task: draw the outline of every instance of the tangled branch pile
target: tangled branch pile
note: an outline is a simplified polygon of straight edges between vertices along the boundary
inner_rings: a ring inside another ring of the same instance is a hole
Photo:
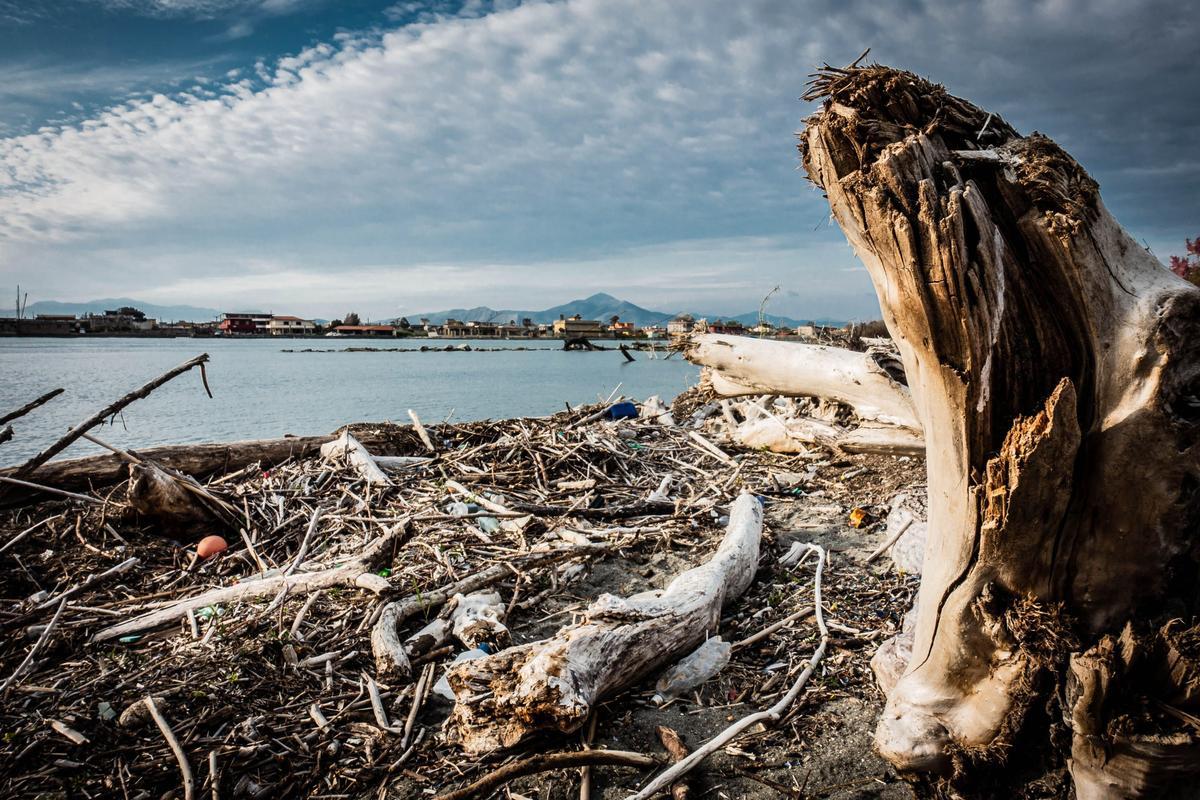
[[[450,714],[445,673],[458,654],[489,652],[550,636],[605,589],[620,593],[663,586],[687,567],[705,563],[727,525],[730,505],[746,489],[768,501],[773,528],[809,502],[818,513],[806,517],[843,529],[846,507],[831,503],[818,472],[829,463],[822,448],[797,454],[722,449],[719,406],[701,403],[694,417],[677,426],[666,408],[650,400],[636,419],[610,420],[607,404],[545,418],[437,426],[354,425],[322,448],[268,467],[252,464],[196,485],[219,510],[172,530],[110,486],[87,495],[97,501],[53,500],[8,512],[0,526],[3,643],[0,648],[1,783],[9,796],[36,796],[49,789],[99,796],[155,797],[174,791],[242,797],[434,793],[493,770],[485,761],[464,769],[454,744],[462,735],[438,729]],[[665,657],[628,666],[626,678],[595,697],[590,719],[619,720],[611,702],[632,689],[648,715],[660,714],[637,685],[714,633],[734,640],[784,621],[737,652],[733,664],[695,696],[698,709],[775,698],[815,646],[815,631],[800,612],[813,601],[795,566],[778,565],[774,554],[741,600],[716,598],[714,626],[650,640]],[[812,688],[813,696],[870,694],[867,660],[876,640],[894,630],[911,592],[910,580],[885,574],[864,577],[834,560],[826,596],[884,598],[876,603],[856,601],[835,620],[855,657],[835,656],[846,678]],[[610,749],[595,760],[597,775],[637,777]],[[192,544],[208,535],[221,535],[229,549],[200,559]],[[562,748],[561,732],[552,730],[522,747],[535,752]],[[912,474],[889,464],[880,503]],[[726,725],[718,712],[699,733],[706,739]],[[625,745],[656,756],[659,746],[636,738]],[[459,665],[456,689],[482,660]],[[836,477],[828,481],[840,497],[854,490]],[[804,746],[782,732],[775,746]]]

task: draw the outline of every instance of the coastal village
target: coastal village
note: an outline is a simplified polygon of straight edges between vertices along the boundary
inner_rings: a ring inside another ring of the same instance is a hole
[[[448,319],[439,324],[422,317],[414,322],[404,317],[379,322],[361,321],[356,313],[329,321],[268,313],[229,312],[210,322],[156,320],[134,307],[123,307],[98,314],[36,314],[30,318],[20,316],[0,318],[0,336],[88,336],[203,337],[416,337],[459,339],[531,339],[535,338],[572,339],[653,339],[676,338],[698,333],[790,337],[814,340],[828,337],[841,329],[809,323],[789,328],[762,320],[750,327],[734,320],[698,318],[686,313],[664,319],[660,324],[640,325],[613,316],[605,320],[585,319],[578,314],[543,323],[526,318],[504,322]]]

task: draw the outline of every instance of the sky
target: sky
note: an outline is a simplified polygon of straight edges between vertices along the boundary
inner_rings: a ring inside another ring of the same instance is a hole
[[[647,307],[732,314],[753,310],[775,285],[768,311],[796,317],[872,318],[879,312],[869,281],[800,168],[794,137],[813,107],[799,99],[815,66],[850,63],[868,45],[873,60],[916,71],[1005,118],[1021,132],[1042,131],[1067,148],[1100,183],[1106,204],[1131,233],[1164,260],[1200,232],[1200,59],[1194,54],[1200,28],[1191,0],[985,0],[973,4],[933,0],[619,0],[379,2],[344,0],[0,0],[0,284],[28,291],[31,301],[127,296],[148,302],[333,317],[354,310],[373,319],[458,306],[537,309],[603,290]]]

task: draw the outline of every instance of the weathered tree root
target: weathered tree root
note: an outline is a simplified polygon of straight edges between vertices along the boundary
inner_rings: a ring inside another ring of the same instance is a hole
[[[891,693],[876,737],[879,749],[898,769],[952,772],[959,786],[972,780],[972,761],[956,754],[983,753],[1002,764],[1026,714],[1050,695],[1064,696],[1069,672],[1076,697],[1064,721],[1076,736],[1071,756],[1077,792],[1096,798],[1147,796],[1144,788],[1200,771],[1200,758],[1177,770],[1128,743],[1135,740],[1112,728],[1107,688],[1126,671],[1123,663],[1094,650],[1132,619],[1164,621],[1167,612],[1190,619],[1200,609],[1194,580],[1200,569],[1200,413],[1200,290],[1175,277],[1128,235],[1104,208],[1096,184],[1068,154],[1043,135],[1020,136],[1009,124],[915,75],[880,66],[822,70],[807,97],[826,101],[802,133],[801,148],[807,174],[826,192],[835,217],[870,273],[890,331],[898,346],[927,445],[930,510],[928,542],[911,663]],[[1167,735],[1196,742],[1196,730],[1145,719],[1138,736]],[[1022,751],[1054,754],[1055,743],[1031,729],[1021,733]],[[1129,683],[1149,699],[1180,695],[1178,685]],[[1129,756],[1116,763],[1099,760],[1095,749]],[[1022,606],[1044,610],[1031,616],[1014,612]]]
[[[574,731],[583,724],[595,702],[635,683],[649,673],[693,650],[718,624],[723,604],[745,591],[756,573],[762,526],[762,506],[752,495],[742,494],[731,507],[729,525],[720,546],[708,562],[678,575],[665,590],[647,592],[627,598],[603,595],[589,607],[580,623],[564,628],[552,639],[508,649],[494,655],[462,664],[450,671],[448,680],[458,699],[451,719],[452,735],[467,753],[478,754],[512,746],[538,730]]]

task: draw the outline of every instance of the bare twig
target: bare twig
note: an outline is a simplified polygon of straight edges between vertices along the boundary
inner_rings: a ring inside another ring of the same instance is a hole
[[[504,766],[482,777],[465,787],[439,796],[434,800],[465,800],[472,797],[485,797],[491,791],[504,784],[521,776],[565,768],[608,765],[644,768],[655,766],[661,763],[656,759],[634,751],[587,750],[536,755]]]
[[[194,793],[194,781],[192,771],[186,755],[170,726],[159,710],[152,696],[148,695],[144,699],[147,710],[174,754],[179,764],[182,779],[184,794],[184,800],[192,800]]]
[[[54,615],[28,653],[25,658],[12,674],[0,687],[0,695],[4,694],[21,677],[32,662],[35,656],[50,637],[56,627],[67,604],[67,599],[64,597]]]
[[[758,723],[768,724],[777,722],[800,694],[811,675],[824,656],[829,638],[822,610],[822,575],[826,560],[825,550],[818,545],[809,543],[808,547],[819,555],[814,582],[814,612],[820,632],[820,642],[815,652],[787,693],[769,709],[749,715],[736,722],[682,760],[665,770],[638,792],[629,796],[626,800],[646,800],[675,782],[688,773],[710,755],[727,745],[743,732]]]
[[[0,425],[5,425],[27,414],[65,391],[63,388],[57,388],[41,396],[12,412],[0,417]]]

